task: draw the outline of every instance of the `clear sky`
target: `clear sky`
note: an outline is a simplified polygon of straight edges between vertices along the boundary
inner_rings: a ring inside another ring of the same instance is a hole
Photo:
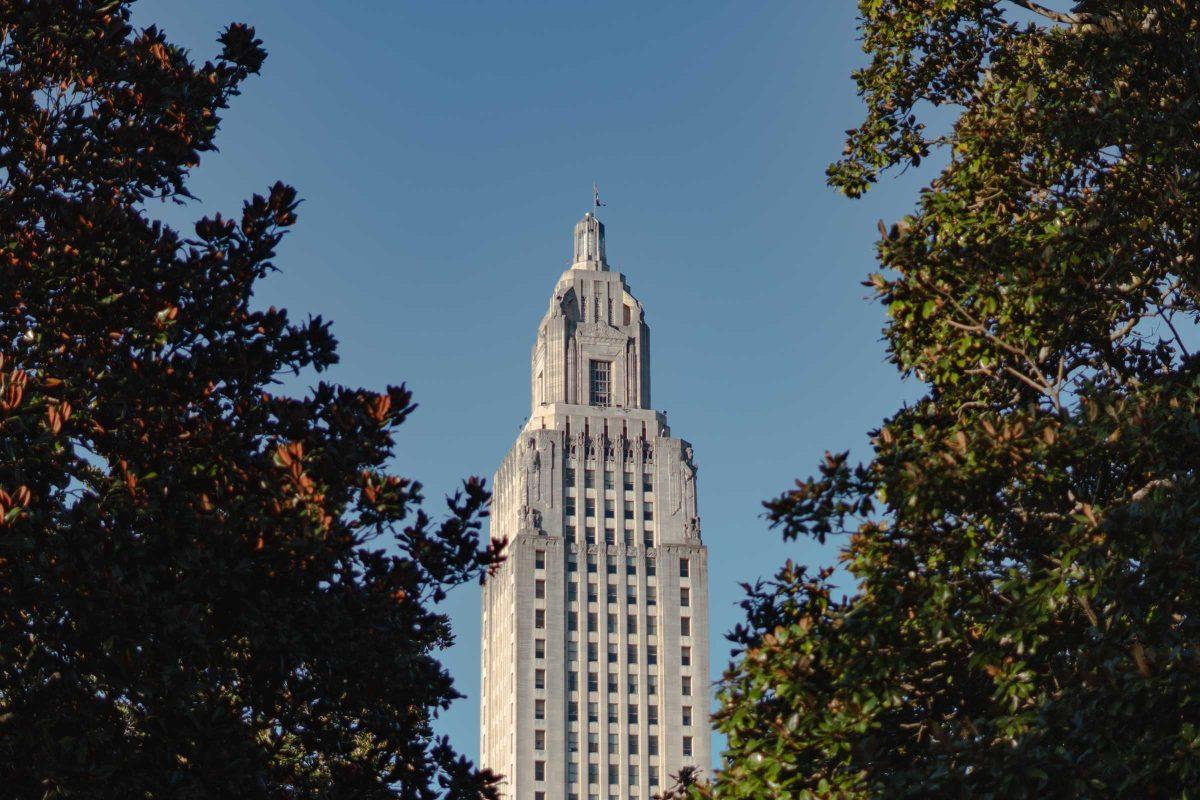
[[[849,201],[824,186],[824,167],[841,152],[843,131],[859,122],[860,107],[849,72],[862,61],[850,0],[739,3],[395,2],[288,0],[142,0],[134,22],[157,23],[201,60],[216,54],[215,36],[231,20],[253,24],[271,56],[226,114],[217,154],[204,159],[191,185],[200,202],[162,213],[177,223],[215,210],[238,211],[242,199],[280,179],[295,185],[306,200],[258,301],[333,319],[342,359],[331,379],[374,388],[407,381],[422,407],[399,432],[397,470],[424,482],[433,503],[467,474],[492,475],[529,412],[529,348],[557,277],[569,263],[571,226],[589,207],[593,180],[601,185],[610,261],[643,303],[652,332],[653,400],[668,413],[673,433],[695,444],[704,539],[709,547],[714,671],[729,662],[724,634],[739,620],[740,583],[771,574],[787,557],[814,565],[831,563],[835,553],[811,543],[784,544],[761,518],[761,502],[812,472],[825,449],[864,451],[866,432],[915,393],[886,362],[880,336],[883,314],[859,282],[872,270],[877,218],[893,221],[911,207],[921,175],[886,181],[863,201]],[[444,658],[465,695],[438,723],[464,754],[478,756],[479,588],[460,588],[447,602],[459,639]]]

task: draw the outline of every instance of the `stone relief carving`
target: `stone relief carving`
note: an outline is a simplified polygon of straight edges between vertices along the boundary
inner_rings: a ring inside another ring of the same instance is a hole
[[[521,474],[524,485],[524,505],[531,505],[536,501],[541,501],[541,463],[540,454],[537,449],[535,437],[530,436],[527,441],[522,455],[521,466]]]
[[[541,531],[541,526],[542,520],[540,511],[529,505],[523,505],[519,511],[520,521],[520,529],[527,530]]]
[[[696,509],[696,478],[697,468],[693,462],[693,450],[692,446],[686,446],[682,468],[682,496],[683,508],[689,513],[694,513]]]

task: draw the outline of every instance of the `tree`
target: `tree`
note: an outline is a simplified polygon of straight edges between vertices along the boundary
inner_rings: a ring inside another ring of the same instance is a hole
[[[280,183],[245,203],[239,216],[202,218],[187,237],[150,217],[148,200],[188,201],[187,174],[213,146],[222,110],[266,56],[252,29],[236,23],[223,30],[217,59],[198,65],[154,27],[133,31],[128,3],[103,0],[6,0],[0,4],[0,779],[7,798],[116,798],[493,797],[494,776],[479,772],[431,732],[431,717],[458,696],[436,653],[452,640],[449,621],[434,607],[450,587],[482,576],[500,555],[479,541],[489,493],[477,478],[448,500],[449,516],[439,523],[423,510],[421,484],[387,472],[395,430],[415,407],[403,385],[379,393],[321,382],[300,398],[276,390],[281,375],[323,370],[336,362],[336,342],[321,318],[294,323],[283,310],[254,308],[251,289],[266,273],[297,208],[296,191]]]
[[[890,315],[884,333],[891,361],[928,391],[872,431],[872,457],[857,466],[844,454],[827,456],[818,473],[767,504],[769,518],[787,537],[837,537],[841,563],[854,582],[854,596],[836,600],[833,573],[787,563],[772,580],[749,588],[746,623],[731,634],[741,655],[724,679],[717,725],[730,738],[724,769],[708,793],[724,798],[904,798],[1187,797],[1200,787],[1200,393],[1197,326],[1200,305],[1200,7],[1186,1],[1084,0],[1070,9],[1014,0],[860,0],[861,32],[869,63],[854,76],[868,111],[829,174],[833,186],[858,197],[884,172],[937,156],[942,165],[910,215],[880,231],[880,272],[868,280]]]

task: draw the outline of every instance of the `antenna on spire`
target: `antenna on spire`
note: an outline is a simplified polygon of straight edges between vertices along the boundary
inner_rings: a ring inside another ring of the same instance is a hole
[[[594,181],[593,186],[593,205],[594,211],[607,204],[601,202],[599,190],[597,185]]]

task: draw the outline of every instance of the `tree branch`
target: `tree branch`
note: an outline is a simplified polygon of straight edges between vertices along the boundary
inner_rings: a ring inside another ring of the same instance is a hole
[[[1092,14],[1078,14],[1055,11],[1031,0],[1009,0],[1009,2],[1060,24],[1077,25],[1083,24],[1092,20]]]

